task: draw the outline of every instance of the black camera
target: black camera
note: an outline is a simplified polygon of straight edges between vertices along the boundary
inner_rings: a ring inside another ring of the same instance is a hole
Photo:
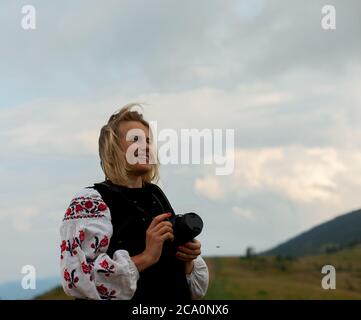
[[[181,214],[174,215],[166,219],[172,223],[174,239],[173,246],[177,247],[186,243],[193,240],[197,236],[200,234],[203,228],[203,222],[200,216],[193,212]]]

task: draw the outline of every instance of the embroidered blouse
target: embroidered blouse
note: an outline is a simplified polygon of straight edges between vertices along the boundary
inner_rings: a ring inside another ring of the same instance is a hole
[[[139,272],[127,250],[116,250],[112,257],[106,254],[113,231],[110,211],[97,190],[90,188],[84,188],[75,195],[67,208],[60,228],[61,242],[61,249],[60,262],[62,286],[66,294],[77,298],[98,300],[107,299],[128,300],[132,298],[137,288],[137,282],[139,278]],[[191,273],[186,276],[192,299],[201,299],[207,291],[209,279],[208,269],[203,257],[199,256],[194,260],[194,267]]]

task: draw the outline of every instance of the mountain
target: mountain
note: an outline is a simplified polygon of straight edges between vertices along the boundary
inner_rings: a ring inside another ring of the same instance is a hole
[[[267,251],[259,253],[259,255],[286,256],[293,257],[309,255],[315,255],[325,253],[329,253],[361,243],[361,209],[345,214],[341,215],[331,220],[321,224],[285,242]]]
[[[26,290],[22,288],[20,279],[16,281],[12,281],[0,284],[0,300],[25,300],[32,299],[35,297],[44,293],[58,285],[59,285],[60,281],[60,276],[53,276],[55,277],[50,277],[39,279],[37,279],[36,284],[36,289],[32,289]]]

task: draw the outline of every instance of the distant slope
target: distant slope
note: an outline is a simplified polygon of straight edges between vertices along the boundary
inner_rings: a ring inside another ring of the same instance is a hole
[[[71,297],[66,295],[64,292],[62,287],[60,286],[58,286],[42,294],[35,297],[34,300],[73,300],[75,299]]]
[[[274,248],[261,253],[258,255],[270,255],[274,256],[278,255],[283,256],[294,256],[314,255],[323,253],[332,252],[360,243],[361,243],[361,210],[357,210],[337,217],[329,221],[315,227],[310,230],[299,235],[279,245]]]
[[[0,300],[25,300],[32,299],[36,296],[40,295],[49,290],[60,283],[60,276],[55,276],[53,277],[49,277],[45,278],[37,279],[36,284],[36,289],[30,289],[26,290],[22,288],[21,283],[21,279],[0,284]]]

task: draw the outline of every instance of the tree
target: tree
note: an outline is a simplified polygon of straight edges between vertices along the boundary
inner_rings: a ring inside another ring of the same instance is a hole
[[[254,256],[255,255],[255,251],[254,248],[249,246],[249,247],[246,248],[245,258],[246,256],[246,258],[250,258]]]

